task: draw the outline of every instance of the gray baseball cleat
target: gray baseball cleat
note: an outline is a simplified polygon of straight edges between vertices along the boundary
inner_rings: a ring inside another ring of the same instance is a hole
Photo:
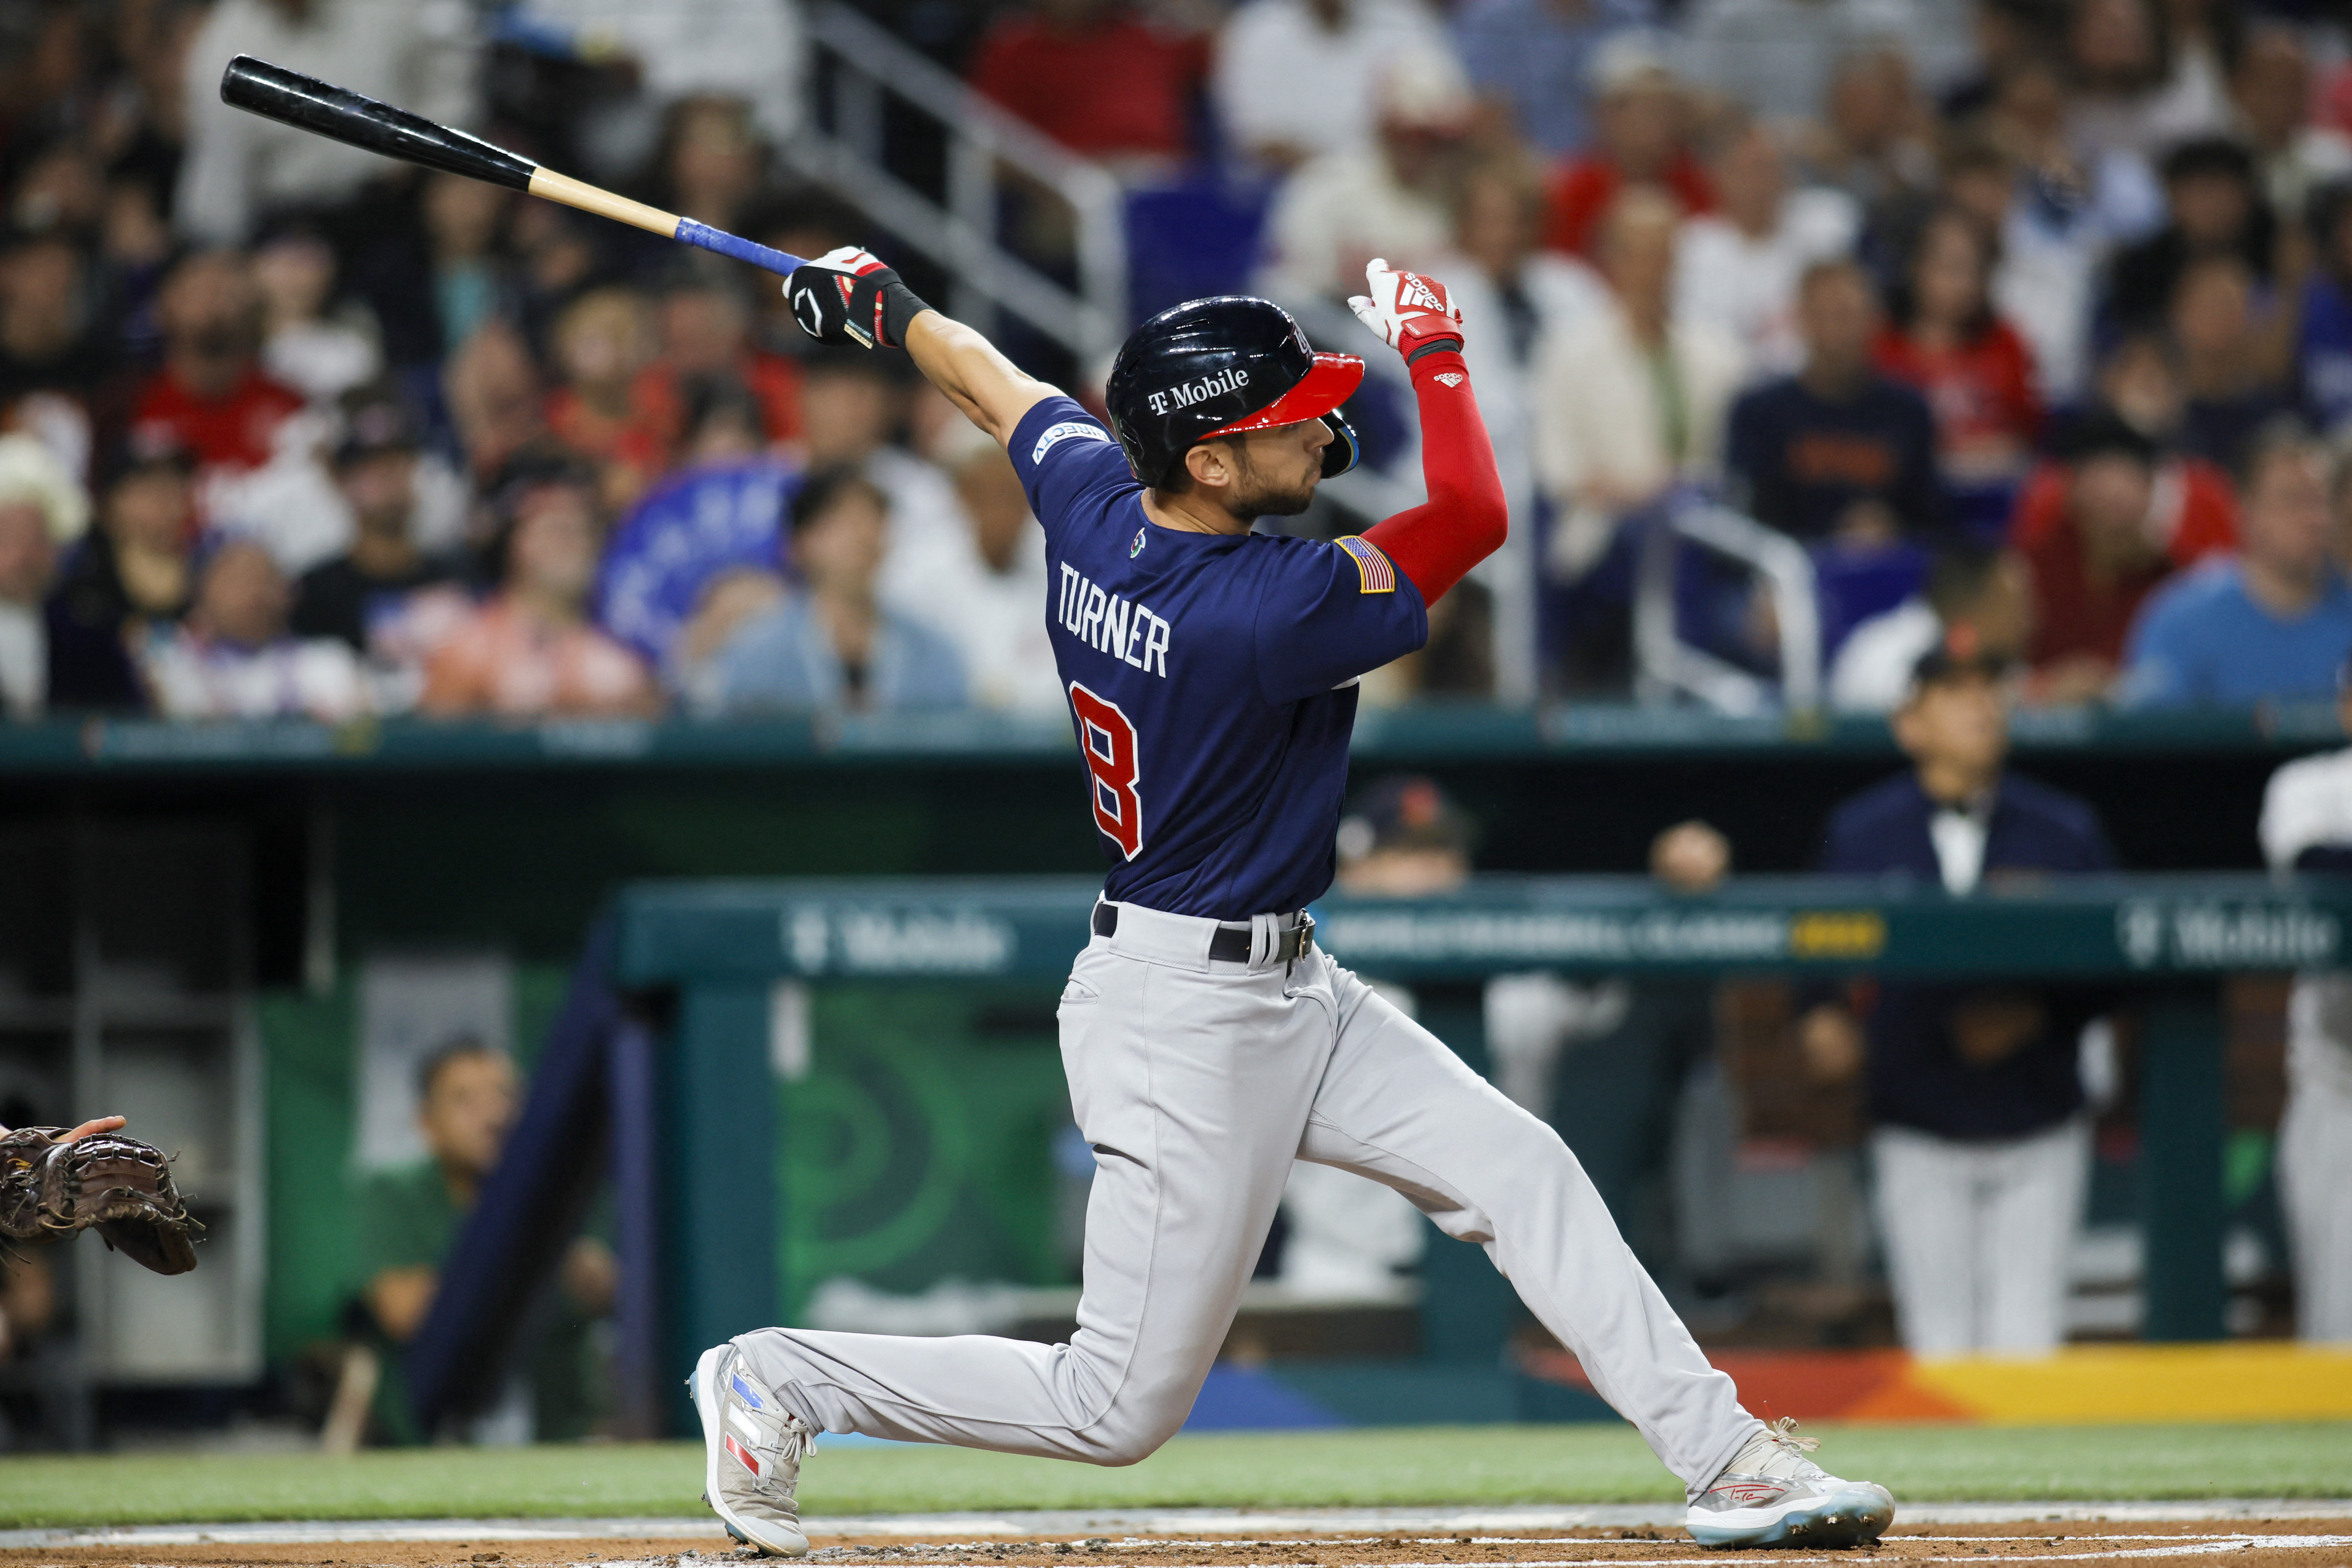
[[[1895,1508],[1890,1492],[1875,1483],[1848,1481],[1825,1474],[1806,1454],[1818,1446],[1817,1440],[1794,1435],[1795,1420],[1785,1417],[1756,1433],[1688,1508],[1685,1525],[1701,1546],[1711,1548],[1783,1546],[1839,1548],[1875,1541],[1892,1522]]]
[[[702,1354],[687,1385],[699,1415],[706,1446],[706,1483],[703,1498],[736,1541],[769,1555],[804,1557],[810,1547],[799,1521],[794,1493],[802,1459],[814,1449],[817,1431],[784,1406],[771,1391],[756,1380],[731,1343],[721,1343]]]

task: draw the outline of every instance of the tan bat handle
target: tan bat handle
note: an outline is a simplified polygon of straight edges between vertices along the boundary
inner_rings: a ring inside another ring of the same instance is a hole
[[[669,237],[676,237],[679,221],[677,216],[541,166],[531,170],[528,187],[530,194]]]

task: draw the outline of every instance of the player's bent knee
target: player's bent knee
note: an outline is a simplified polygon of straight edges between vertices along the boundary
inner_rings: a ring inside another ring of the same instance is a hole
[[[1108,1468],[1120,1468],[1136,1464],[1152,1454],[1181,1428],[1190,1413],[1192,1398],[1189,1393],[1179,1398],[1123,1394],[1086,1435],[1091,1445],[1089,1462]]]

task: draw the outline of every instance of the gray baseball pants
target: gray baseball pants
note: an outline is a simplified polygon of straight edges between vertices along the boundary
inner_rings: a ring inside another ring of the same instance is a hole
[[[1399,1190],[1451,1237],[1481,1245],[1543,1324],[1577,1355],[1597,1391],[1628,1419],[1694,1495],[1714,1479],[1759,1425],[1739,1405],[1731,1379],[1711,1366],[1625,1244],[1586,1174],[1559,1136],[1465,1066],[1446,1047],[1318,948],[1292,964],[1273,959],[1279,916],[1254,920],[1253,963],[1225,963],[1206,956],[1215,922],[1121,905],[1116,935],[1094,938],[1076,961],[1059,1008],[1061,1044],[1076,1122],[1096,1152],[1076,1332],[1055,1346],[989,1337],[913,1338],[772,1328],[734,1341],[760,1378],[819,1429],[1120,1465],[1143,1459],[1181,1426],[1226,1334],[1296,1159],[1344,1168]]]

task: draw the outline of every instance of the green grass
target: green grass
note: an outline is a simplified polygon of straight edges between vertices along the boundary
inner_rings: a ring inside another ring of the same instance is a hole
[[[1595,1425],[1364,1430],[1180,1437],[1142,1465],[1117,1470],[947,1448],[843,1448],[820,1453],[803,1479],[804,1506],[814,1514],[1202,1505],[1319,1505],[1673,1502],[1680,1493],[1629,1427]],[[343,1460],[307,1455],[185,1454],[0,1459],[0,1527],[314,1518],[687,1515],[699,1512],[699,1446],[677,1444],[484,1450],[443,1448],[369,1453]],[[2330,1424],[2102,1427],[1821,1426],[1824,1459],[1839,1473],[1879,1479],[1912,1501],[2346,1496],[2352,1493],[2352,1423]]]

